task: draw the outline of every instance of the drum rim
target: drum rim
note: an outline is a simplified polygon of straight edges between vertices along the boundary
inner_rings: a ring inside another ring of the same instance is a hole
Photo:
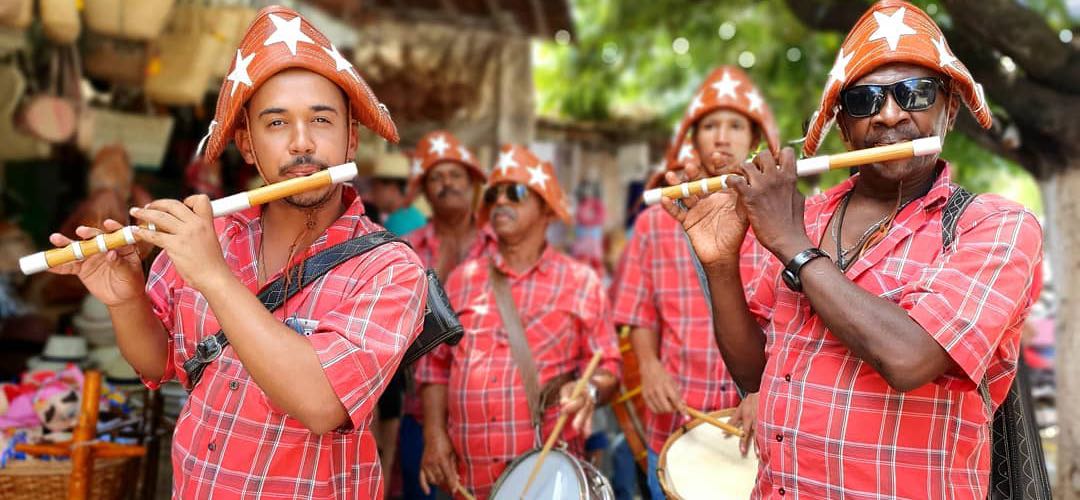
[[[527,458],[542,451],[541,448],[535,448],[527,452],[510,461],[493,486],[490,493],[489,498],[493,498],[513,469]],[[587,479],[584,469],[583,464],[590,465],[585,461],[574,456],[570,453],[560,449],[553,448],[549,451],[549,455],[556,453],[564,455],[570,458],[576,467],[578,479],[580,483],[587,483]],[[579,497],[580,500],[587,500],[583,492]]]
[[[666,475],[666,459],[667,453],[670,447],[677,439],[691,430],[702,424],[709,425],[706,421],[702,419],[695,418],[682,425],[668,437],[658,457],[656,474],[661,488],[670,500],[685,500],[667,484]],[[710,416],[720,418],[729,417],[734,414],[737,408],[732,407],[707,413]]]

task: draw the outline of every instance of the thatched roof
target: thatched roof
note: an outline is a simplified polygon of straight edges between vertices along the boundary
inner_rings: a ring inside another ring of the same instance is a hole
[[[393,19],[403,21],[435,21],[458,25],[466,28],[490,30],[504,33],[545,38],[553,37],[558,31],[563,30],[573,34],[573,24],[568,0],[304,0],[310,4],[316,6],[350,23],[363,24],[375,19]]]

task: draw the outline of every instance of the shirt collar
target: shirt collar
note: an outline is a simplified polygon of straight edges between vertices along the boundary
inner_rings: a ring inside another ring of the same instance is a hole
[[[543,275],[547,275],[550,271],[557,257],[557,253],[549,243],[545,243],[545,247],[538,259],[533,265],[524,271],[519,273],[515,272],[507,266],[504,258],[496,246],[491,254],[492,261],[496,268],[508,276],[515,278],[524,277],[535,271]]]

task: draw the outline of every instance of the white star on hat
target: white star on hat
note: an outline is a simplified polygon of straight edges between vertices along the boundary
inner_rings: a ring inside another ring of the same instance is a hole
[[[683,144],[680,148],[677,158],[677,161],[681,162],[682,161],[693,158],[693,149],[692,145],[688,144]]]
[[[472,161],[472,155],[464,145],[458,147],[458,152],[462,160],[467,161]]]
[[[234,82],[230,93],[230,97],[235,94],[236,90],[241,83],[251,87],[253,84],[248,73],[248,67],[257,53],[255,52],[244,58],[241,52],[238,48],[233,71],[227,76],[226,80]]]
[[[423,174],[422,161],[418,158],[413,158],[411,162],[411,172],[414,177],[418,177]]]
[[[314,44],[313,40],[301,31],[301,18],[298,16],[290,20],[286,20],[274,14],[270,14],[269,17],[275,28],[274,33],[270,35],[264,43],[264,47],[280,42],[286,44],[293,56],[297,55],[297,46],[299,42],[304,42]]]
[[[758,110],[760,113],[763,100],[759,93],[758,93],[756,89],[753,89],[749,92],[743,93],[749,102],[749,110],[753,111]]]
[[[538,164],[534,167],[526,167],[530,177],[528,184],[533,185],[539,185],[541,190],[546,190],[546,182],[551,178],[543,171],[542,164]]]
[[[949,50],[946,44],[944,37],[943,36],[938,39],[933,39],[931,40],[937,50],[939,58],[939,66],[942,67],[949,65],[958,60]]]
[[[896,50],[901,37],[905,35],[909,35],[916,34],[916,31],[903,22],[906,11],[906,7],[901,7],[891,15],[887,16],[879,12],[873,12],[874,18],[878,26],[877,30],[871,35],[868,41],[873,41],[879,39],[885,39],[891,50]]]
[[[713,83],[711,86],[717,93],[718,98],[722,97],[726,95],[735,98],[736,96],[735,90],[741,83],[736,80],[732,79],[727,71],[724,71],[721,81]]]
[[[512,168],[518,167],[519,165],[513,157],[514,149],[512,148],[504,152],[500,152],[496,167],[495,168],[500,171],[502,176],[506,176],[508,171]]]
[[[441,156],[445,155],[446,150],[449,148],[449,145],[445,139],[442,135],[436,135],[431,139],[428,152]]]
[[[827,82],[826,87],[828,87],[833,81],[837,81],[843,84],[846,80],[846,67],[854,55],[854,51],[845,56],[843,48],[841,48],[833,67],[830,71],[829,76],[829,82]]]
[[[345,71],[358,80],[359,76],[354,72],[352,63],[341,54],[334,44],[331,44],[329,49],[323,47],[319,47],[325,52],[334,60],[336,71]]]
[[[692,116],[699,109],[703,106],[702,96],[699,92],[694,98],[687,111],[687,116]]]

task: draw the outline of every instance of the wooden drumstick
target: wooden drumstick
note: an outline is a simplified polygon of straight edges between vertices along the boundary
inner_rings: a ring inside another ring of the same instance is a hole
[[[525,495],[536,478],[548,454],[560,435],[570,415],[564,412],[558,418],[552,432],[548,437],[532,470],[521,494],[521,498],[524,499]],[[594,354],[586,368],[581,378],[578,379],[571,394],[571,399],[576,399],[583,393],[589,380],[598,366],[602,356],[602,351],[598,350]]]
[[[241,211],[251,207],[274,201],[308,191],[351,180],[358,174],[355,163],[349,162],[310,175],[289,179],[212,201],[211,206],[214,217],[220,217]],[[136,243],[132,225],[110,233],[104,233],[92,239],[73,242],[67,246],[36,253],[22,257],[19,261],[20,268],[26,276],[65,264],[83,260],[87,257]],[[151,225],[139,225],[140,229],[157,230]]]
[[[941,141],[939,136],[932,136],[911,141],[829,155],[801,159],[796,162],[797,176],[805,176],[819,174],[832,169],[840,169],[877,162],[903,159],[940,153],[941,149]],[[656,204],[664,197],[674,200],[716,192],[727,188],[728,177],[736,174],[726,174],[666,187],[649,190],[642,194],[644,203],[648,205]]]
[[[454,489],[456,493],[460,494],[462,496],[467,500],[476,500],[476,497],[469,492],[460,482],[455,483]]]
[[[744,436],[744,432],[740,429],[732,425],[722,421],[710,415],[690,407],[686,407],[686,411],[691,417],[700,419],[727,432],[740,438]]]

